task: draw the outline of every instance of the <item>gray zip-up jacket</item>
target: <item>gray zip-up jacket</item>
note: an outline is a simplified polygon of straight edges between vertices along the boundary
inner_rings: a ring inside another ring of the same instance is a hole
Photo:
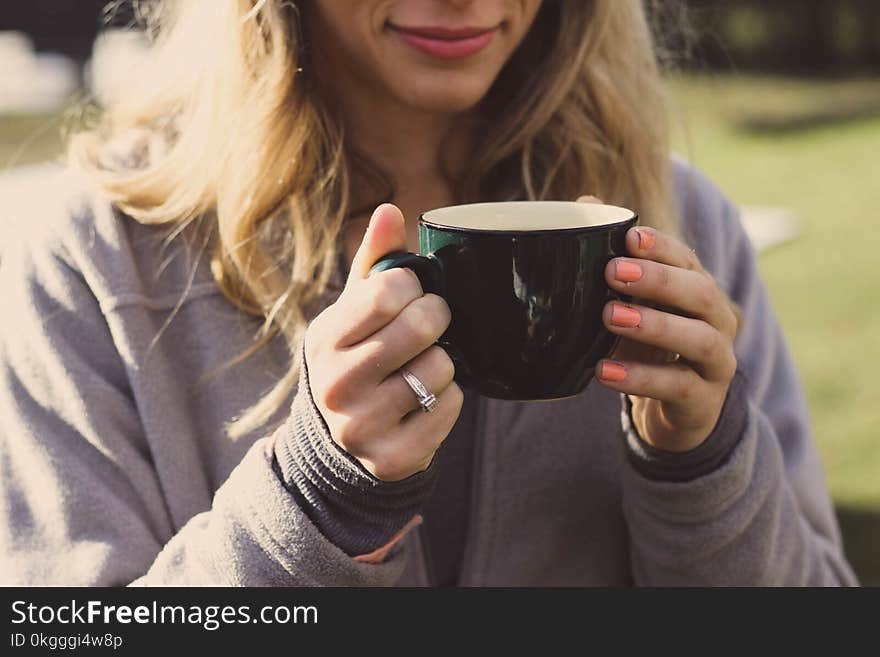
[[[259,432],[232,442],[223,425],[263,395],[286,369],[288,353],[279,339],[242,364],[216,374],[215,370],[250,345],[260,322],[237,311],[218,291],[205,258],[195,258],[179,239],[165,252],[159,246],[164,233],[124,217],[73,177],[69,194],[56,183],[46,195],[65,199],[21,222],[23,233],[3,248],[0,282],[6,313],[0,325],[0,583],[96,585],[415,585],[429,583],[422,532],[410,531],[377,557],[356,559],[335,545],[315,523],[308,496],[293,494],[290,482],[331,472],[341,492],[352,496],[395,495],[395,486],[373,480],[332,442],[302,378],[296,396]],[[808,414],[796,374],[734,207],[703,177],[677,164],[676,183],[684,232],[720,285],[743,309],[744,320],[735,346],[740,369],[717,431],[732,448],[722,461],[695,478],[679,482],[649,475],[618,395],[594,383],[574,399],[536,404],[480,399],[476,411],[472,495],[460,585],[848,585],[856,582],[842,554],[840,537],[811,436]]]

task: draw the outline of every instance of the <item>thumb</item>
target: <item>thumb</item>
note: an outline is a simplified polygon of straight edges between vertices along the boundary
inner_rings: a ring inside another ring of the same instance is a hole
[[[397,251],[407,251],[407,238],[405,222],[402,212],[395,205],[386,203],[378,206],[373,213],[362,241],[354,257],[348,279],[349,281],[367,279],[370,269],[379,259],[388,254]]]

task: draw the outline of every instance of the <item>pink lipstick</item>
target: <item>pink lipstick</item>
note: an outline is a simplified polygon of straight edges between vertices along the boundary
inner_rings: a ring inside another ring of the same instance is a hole
[[[493,39],[497,28],[455,28],[433,27],[401,27],[393,25],[388,26],[395,31],[406,44],[431,57],[447,60],[466,58],[475,54],[487,47]]]

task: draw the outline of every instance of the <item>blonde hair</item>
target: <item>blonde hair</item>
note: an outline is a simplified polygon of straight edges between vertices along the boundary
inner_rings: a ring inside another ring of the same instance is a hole
[[[107,108],[98,127],[75,136],[68,149],[72,162],[86,171],[119,209],[140,223],[169,226],[174,237],[192,223],[212,239],[211,271],[225,297],[239,309],[264,320],[252,347],[228,363],[240,362],[281,334],[291,355],[289,372],[257,403],[227,426],[233,439],[261,427],[288,398],[298,381],[298,349],[315,306],[324,296],[336,270],[341,231],[350,210],[350,185],[357,170],[371,171],[346,147],[339,124],[325,106],[302,50],[301,19],[293,3],[280,0],[164,0],[152,9],[147,21],[154,41],[149,62],[128,94]],[[675,233],[664,100],[650,29],[640,0],[545,0],[535,24],[478,109],[486,121],[485,135],[468,170],[455,181],[460,202],[514,198],[571,200],[585,193],[637,210],[644,224]]]

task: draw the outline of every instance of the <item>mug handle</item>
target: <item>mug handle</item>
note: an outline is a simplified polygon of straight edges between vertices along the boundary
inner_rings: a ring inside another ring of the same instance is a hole
[[[414,272],[420,281],[424,293],[432,293],[444,297],[445,288],[442,263],[432,253],[427,256],[405,252],[394,252],[380,258],[370,269],[370,274],[402,267],[408,268]]]

